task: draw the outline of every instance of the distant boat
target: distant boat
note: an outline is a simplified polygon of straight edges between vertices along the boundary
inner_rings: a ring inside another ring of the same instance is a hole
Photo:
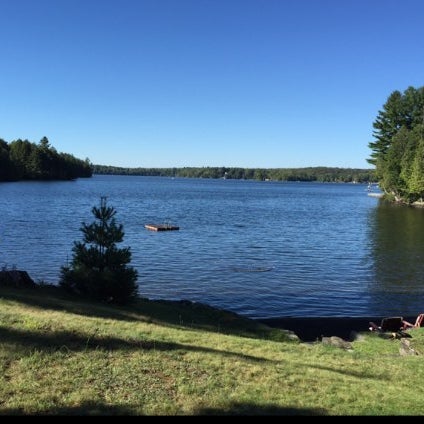
[[[370,192],[369,191],[368,196],[378,198],[382,198],[384,194],[382,193]]]
[[[379,190],[379,186],[377,182],[377,184],[368,183],[367,192],[368,192],[368,196],[378,198],[382,198],[384,194],[380,191],[374,191],[375,189]]]
[[[375,189],[379,189],[379,187],[378,183],[373,183],[369,182],[367,187],[367,191],[373,191]]]

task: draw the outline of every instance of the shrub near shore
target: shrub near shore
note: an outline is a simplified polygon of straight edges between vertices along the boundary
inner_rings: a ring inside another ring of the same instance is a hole
[[[54,414],[113,415],[209,415],[215,414],[260,415],[420,415],[424,413],[424,397],[420,395],[424,367],[421,355],[399,356],[400,340],[382,338],[372,333],[365,333],[363,339],[352,343],[353,349],[348,351],[319,343],[301,343],[292,340],[287,334],[233,314],[189,302],[164,302],[139,299],[134,306],[123,307],[85,301],[71,297],[57,288],[41,287],[31,290],[19,290],[2,287],[0,291],[1,342],[0,347],[0,413],[7,415]],[[411,343],[417,352],[424,352],[424,338],[421,329],[411,330]]]

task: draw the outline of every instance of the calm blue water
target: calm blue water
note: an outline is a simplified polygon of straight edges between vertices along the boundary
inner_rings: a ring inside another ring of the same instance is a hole
[[[61,266],[71,259],[73,242],[82,240],[81,223],[94,221],[90,209],[99,204],[101,196],[107,196],[109,205],[116,208],[116,220],[124,225],[125,237],[121,247],[131,246],[132,264],[139,272],[140,295],[148,298],[185,299],[206,303],[255,318],[267,318],[285,316],[357,316],[416,315],[424,310],[424,210],[393,206],[367,195],[366,186],[349,184],[296,183],[116,176],[95,176],[70,182],[21,182],[0,184],[0,265],[26,270],[35,281],[58,283]],[[180,227],[180,231],[152,232],[144,228],[145,223],[162,223],[167,220]]]

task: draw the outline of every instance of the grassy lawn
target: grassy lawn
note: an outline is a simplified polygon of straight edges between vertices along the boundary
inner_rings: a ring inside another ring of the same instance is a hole
[[[11,415],[59,414],[64,415],[354,415],[424,415],[424,359],[422,355],[400,356],[400,339],[387,339],[369,332],[352,344],[353,350],[345,350],[320,343],[302,343],[290,337],[286,332],[271,328],[228,312],[189,302],[164,302],[141,299],[132,307],[117,307],[74,299],[51,287],[42,287],[32,290],[0,289],[0,414]],[[424,355],[424,329],[409,330],[411,347]]]

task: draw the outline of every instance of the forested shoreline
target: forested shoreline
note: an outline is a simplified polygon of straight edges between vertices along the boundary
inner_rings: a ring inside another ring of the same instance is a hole
[[[240,179],[264,181],[292,181],[315,182],[332,182],[361,183],[376,182],[375,170],[370,169],[324,167],[288,168],[273,168],[269,169],[263,168],[218,167],[198,167],[166,168],[128,168],[100,165],[93,165],[93,174],[114,175],[162,176],[166,177],[185,178]]]
[[[43,137],[39,143],[18,139],[8,143],[0,138],[0,181],[41,180],[69,180],[90,177],[94,174],[113,175],[148,176],[158,176],[180,178],[238,179],[243,180],[272,181],[332,182],[361,183],[377,182],[375,170],[371,169],[328,167],[323,166],[298,168],[253,168],[231,167],[196,167],[148,168],[142,167],[128,168],[105,165],[95,165],[90,163],[89,159],[81,160],[68,153],[59,153],[49,142],[47,137]]]
[[[373,134],[375,141],[368,143],[372,152],[368,162],[375,167],[380,187],[386,194],[386,198],[400,203],[411,204],[423,203],[424,199],[424,87],[417,88],[408,87],[403,93],[397,90],[392,92],[383,106],[373,124],[374,130]]]
[[[27,140],[18,139],[8,143],[4,140],[0,138],[0,181],[43,180],[70,180],[92,176],[92,166],[88,159],[83,160],[79,159],[68,153],[58,153],[55,148],[51,146],[47,137],[43,137],[38,144]]]

